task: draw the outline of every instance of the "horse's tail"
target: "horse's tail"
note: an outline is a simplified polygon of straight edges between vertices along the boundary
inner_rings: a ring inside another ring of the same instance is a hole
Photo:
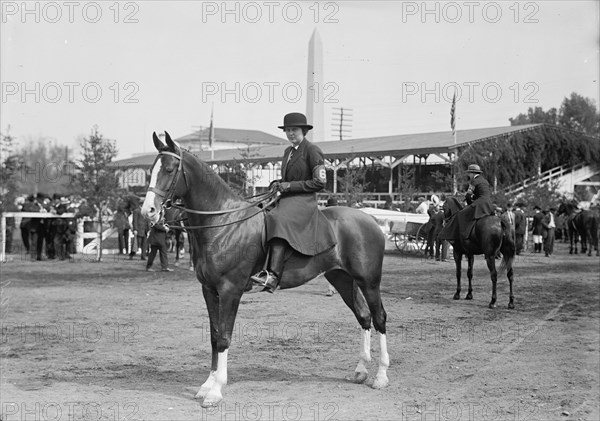
[[[501,225],[502,229],[502,237],[501,250],[503,257],[500,265],[499,272],[502,272],[511,266],[516,254],[516,245],[515,234],[513,226],[507,221],[503,218],[500,218]]]

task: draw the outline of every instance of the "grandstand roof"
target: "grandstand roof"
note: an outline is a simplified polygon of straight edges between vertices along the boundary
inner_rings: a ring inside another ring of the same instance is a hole
[[[258,130],[235,129],[225,128],[220,128],[214,127],[214,142],[232,142],[244,144],[284,145],[288,144],[287,140]],[[194,142],[200,143],[201,142],[208,143],[208,138],[209,128],[203,126],[200,130],[178,138],[174,140],[181,143]]]
[[[394,156],[399,157],[418,154],[432,154],[449,153],[462,146],[469,143],[485,141],[519,132],[533,130],[543,127],[543,124],[528,124],[515,126],[459,130],[457,136],[457,143],[455,144],[451,131],[384,136],[337,141],[315,142],[322,150],[326,159],[368,156]],[[254,147],[250,149],[251,157],[244,160],[259,163],[264,163],[280,161],[284,150],[289,144],[286,140],[284,144]],[[196,154],[204,161],[219,164],[223,164],[242,159],[241,152],[247,148],[241,149],[214,150],[214,159],[211,159],[211,153],[206,151]],[[112,164],[122,167],[150,167],[154,161],[157,153],[151,153],[117,161]],[[245,131],[252,132],[263,133],[259,131]]]

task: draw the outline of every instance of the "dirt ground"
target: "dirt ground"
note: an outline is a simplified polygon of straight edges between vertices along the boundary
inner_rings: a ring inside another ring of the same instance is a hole
[[[382,390],[371,389],[379,355],[379,340],[374,332],[372,339],[373,359],[366,384],[358,385],[349,381],[358,360],[360,337],[359,325],[338,295],[326,297],[326,282],[322,277],[298,289],[244,296],[241,304],[229,357],[229,379],[221,406],[204,410],[193,397],[209,373],[210,351],[208,319],[199,283],[183,265],[171,273],[146,273],[142,262],[107,255],[101,263],[90,262],[78,255],[72,262],[33,262],[19,256],[1,266],[2,303],[1,382],[1,420],[453,420],[600,420],[600,286],[598,257],[568,256],[565,245],[559,242],[555,257],[527,254],[516,261],[515,310],[508,310],[508,285],[503,273],[498,286],[498,308],[487,309],[492,288],[483,258],[476,258],[473,301],[452,301],[455,290],[454,264],[407,257],[390,250],[385,256],[382,295],[388,318],[389,386]]]

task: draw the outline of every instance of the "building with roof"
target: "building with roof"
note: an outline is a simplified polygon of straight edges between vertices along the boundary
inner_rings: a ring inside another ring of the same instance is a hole
[[[286,140],[258,130],[237,129],[225,128],[214,128],[212,143],[212,150],[221,150],[267,146],[275,146],[288,145]],[[194,153],[211,150],[209,135],[210,127],[202,127],[194,132],[175,139],[179,145]]]
[[[316,142],[323,152],[328,170],[328,191],[338,193],[339,180],[346,175],[349,168],[364,167],[368,173],[366,179],[370,186],[367,191],[378,200],[383,200],[388,195],[396,197],[403,184],[403,178],[409,172],[414,178],[414,186],[420,194],[456,190],[456,184],[452,188],[435,181],[439,174],[456,178],[462,174],[453,174],[453,167],[462,158],[481,164],[493,178],[494,189],[498,188],[513,192],[517,187],[507,181],[517,171],[521,171],[520,181],[546,180],[555,177],[570,177],[568,183],[561,183],[570,191],[579,185],[600,187],[600,183],[596,179],[600,174],[597,162],[589,162],[582,171],[581,160],[571,162],[557,149],[555,158],[543,160],[525,159],[526,151],[522,152],[524,162],[518,162],[519,157],[493,156],[496,151],[526,147],[529,151],[532,147],[552,149],[560,148],[569,142],[585,142],[597,150],[599,140],[581,133],[546,124],[530,124],[517,126],[471,129],[459,131],[456,142],[451,131],[383,136],[338,141]],[[196,153],[199,158],[211,164],[216,171],[230,181],[235,180],[234,173],[244,170],[253,189],[267,187],[272,180],[280,178],[280,160],[288,143],[277,138],[270,143],[260,139],[269,139],[268,135],[263,137],[259,131],[238,131],[230,129],[229,133],[246,132],[257,136],[244,138],[248,143],[237,141],[229,142],[238,147],[214,149],[214,154],[204,148]],[[157,154],[153,153],[113,162],[120,168],[124,186],[137,186],[144,189],[149,179],[149,171]],[[189,135],[175,140],[182,146],[193,144],[195,138]],[[197,138],[200,143],[204,141],[202,131]],[[509,149],[502,145],[512,145]]]

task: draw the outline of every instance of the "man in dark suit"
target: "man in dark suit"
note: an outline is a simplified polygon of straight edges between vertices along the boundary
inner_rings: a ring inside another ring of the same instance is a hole
[[[544,240],[543,246],[546,258],[553,254],[555,236],[555,231],[556,227],[555,218],[553,212],[556,210],[553,208],[546,208],[543,212],[545,216],[543,220],[544,232],[543,236]]]
[[[443,241],[438,238],[439,234],[443,227],[444,219],[444,214],[441,208],[441,204],[439,203],[434,206],[434,212],[431,214],[430,219],[431,224],[430,231],[428,234],[428,240],[435,244],[435,257],[436,261],[442,260],[440,253],[441,251]]]
[[[266,216],[266,233],[270,256],[267,270],[262,271],[251,277],[253,282],[265,288],[262,290],[273,293],[279,284],[284,265],[285,252],[289,247],[304,255],[313,256],[328,250],[336,244],[335,236],[325,216],[319,211],[316,192],[323,190],[326,184],[326,172],[322,151],[304,137],[313,126],[308,124],[305,116],[300,113],[289,113],[284,118],[284,124],[278,127],[283,130],[292,145],[285,150],[282,163],[282,179],[272,183],[272,189],[281,193],[280,199],[275,206]]]
[[[172,272],[173,269],[168,268],[168,260],[166,240],[168,228],[160,222],[152,226],[149,233],[148,241],[150,248],[146,267],[146,271],[153,271],[151,268],[157,252],[159,252],[159,254],[161,265],[161,271],[166,272]]]
[[[146,260],[147,250],[146,240],[148,233],[149,229],[149,225],[148,220],[143,217],[141,213],[141,208],[138,206],[136,206],[132,214],[132,227],[136,246],[141,249],[141,260]],[[136,253],[136,247],[132,245],[129,257],[131,261]]]
[[[540,207],[536,205],[534,208],[535,213],[534,214],[532,224],[532,236],[534,247],[534,253],[541,253],[542,249],[544,227],[543,223],[545,215],[541,211]]]

